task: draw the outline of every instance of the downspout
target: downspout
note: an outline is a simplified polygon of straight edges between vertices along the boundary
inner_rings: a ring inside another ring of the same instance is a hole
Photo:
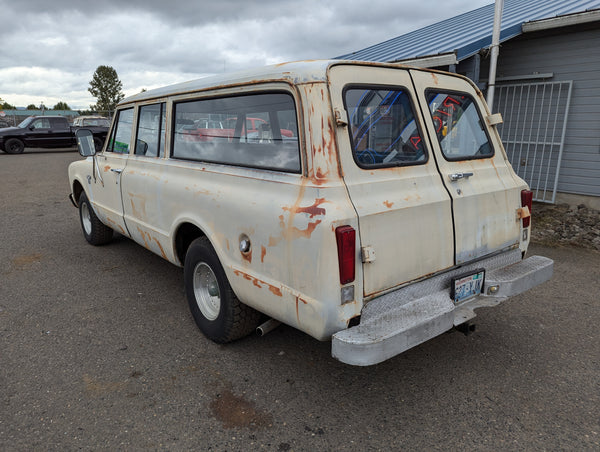
[[[491,52],[490,59],[490,67],[488,80],[487,103],[491,114],[493,108],[494,94],[496,76],[497,62],[499,51],[499,40],[500,36],[503,7],[504,0],[495,0],[495,8],[493,30],[491,47],[490,48]]]

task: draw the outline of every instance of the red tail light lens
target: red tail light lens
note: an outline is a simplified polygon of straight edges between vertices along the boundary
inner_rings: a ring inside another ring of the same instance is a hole
[[[529,190],[522,190],[521,193],[521,199],[522,207],[528,207],[530,214],[531,215],[532,207],[533,196],[533,192]],[[528,216],[530,217],[523,218],[522,221],[523,228],[526,228],[530,226],[530,224],[531,216]]]
[[[354,229],[350,226],[340,226],[335,229],[338,253],[340,280],[340,284],[346,284],[355,280],[355,251],[356,247],[355,242],[356,234]]]

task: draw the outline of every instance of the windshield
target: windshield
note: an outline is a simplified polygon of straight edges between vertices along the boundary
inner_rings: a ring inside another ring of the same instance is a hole
[[[28,117],[19,124],[18,125],[17,127],[22,128],[26,128],[32,122],[34,118],[32,117]]]

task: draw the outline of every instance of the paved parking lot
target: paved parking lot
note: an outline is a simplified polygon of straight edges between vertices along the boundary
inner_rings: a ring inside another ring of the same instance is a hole
[[[330,358],[330,346],[284,325],[263,337],[251,337],[223,347],[207,340],[197,331],[184,298],[182,271],[121,236],[108,246],[92,247],[82,238],[76,209],[68,201],[67,165],[80,157],[76,152],[26,150],[23,155],[0,154],[0,411],[0,450],[275,450],[501,450],[600,450],[600,252],[570,248],[532,247],[530,252],[555,258],[555,276],[550,282],[497,308],[478,310],[475,334],[448,333],[377,366],[361,368],[347,366]]]

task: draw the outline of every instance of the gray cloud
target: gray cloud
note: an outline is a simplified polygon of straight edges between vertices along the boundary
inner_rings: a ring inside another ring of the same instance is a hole
[[[335,57],[386,40],[415,29],[492,2],[492,0],[452,0],[416,3],[408,0],[339,0],[321,1],[265,0],[254,2],[237,0],[205,1],[108,0],[96,2],[69,0],[22,0],[18,2],[0,0],[3,26],[0,30],[0,97],[13,104],[38,103],[43,96],[47,97],[46,106],[61,99],[73,106],[84,108],[95,100],[86,92],[92,75],[98,65],[110,65],[117,70],[126,94],[134,94],[140,90],[200,77],[208,74],[291,60]]]

